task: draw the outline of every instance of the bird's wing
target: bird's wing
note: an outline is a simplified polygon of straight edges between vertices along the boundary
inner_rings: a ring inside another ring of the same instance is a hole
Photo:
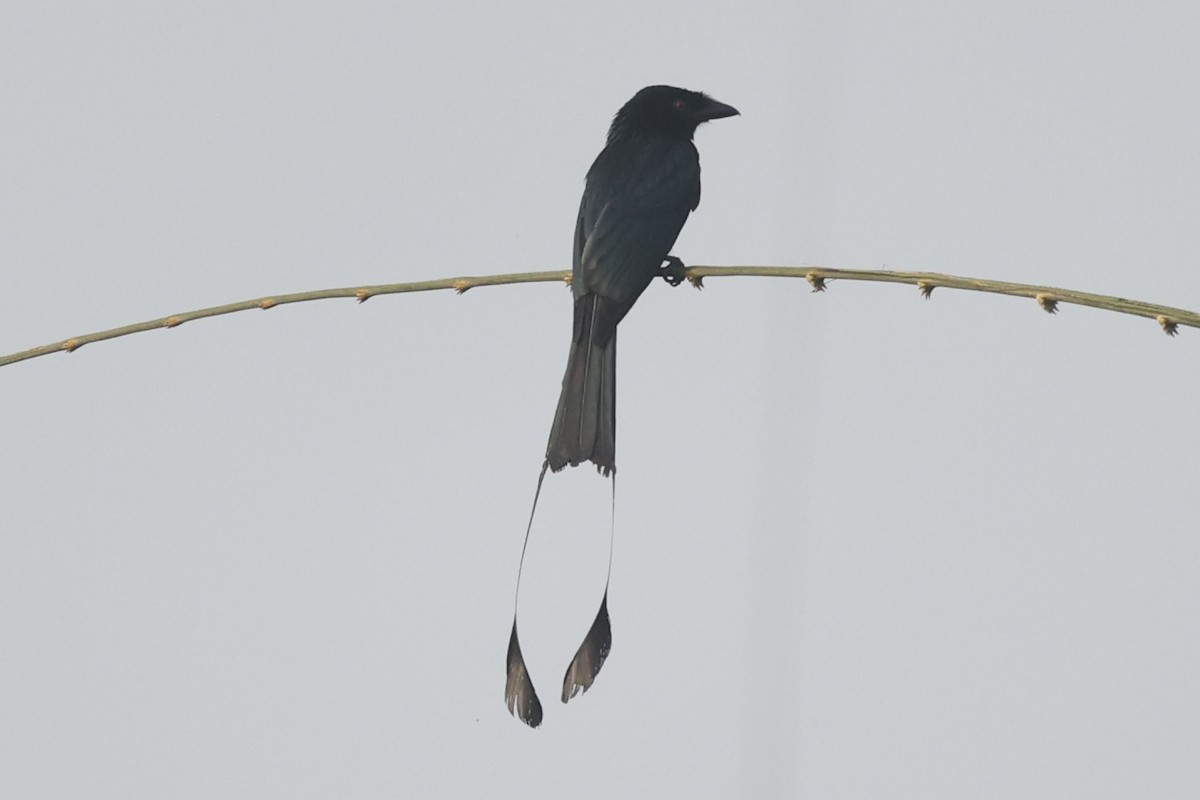
[[[604,153],[591,170],[580,207],[575,237],[574,288],[576,297],[591,293],[602,296],[614,304],[615,322],[619,320],[657,274],[688,216],[699,201],[699,169],[694,148],[688,147],[650,154],[645,158],[604,161]]]
[[[657,274],[691,211],[686,207],[633,207],[611,202],[602,209],[594,231],[588,239],[580,260],[587,289],[621,305],[632,304]]]

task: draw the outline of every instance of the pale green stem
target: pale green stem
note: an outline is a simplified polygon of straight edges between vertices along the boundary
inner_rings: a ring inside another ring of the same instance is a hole
[[[1117,297],[1056,288],[935,273],[874,270],[852,270],[817,267],[782,267],[744,266],[724,267],[694,266],[687,269],[688,279],[698,286],[706,277],[748,276],[804,278],[818,291],[823,291],[831,280],[887,282],[916,285],[926,297],[937,287],[987,292],[1034,299],[1047,311],[1054,313],[1060,303],[1077,304],[1156,320],[1166,333],[1174,336],[1179,325],[1200,328],[1200,313]],[[170,328],[189,321],[253,309],[267,309],[280,305],[333,298],[354,298],[362,302],[377,295],[452,289],[460,293],[475,287],[536,282],[569,281],[570,271],[542,271],[321,290],[265,297],[181,313],[94,333],[81,335],[0,357],[1,366],[57,352],[71,352],[86,344],[159,328]]]

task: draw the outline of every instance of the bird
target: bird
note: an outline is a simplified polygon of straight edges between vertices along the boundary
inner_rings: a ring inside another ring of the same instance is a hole
[[[700,202],[700,163],[693,136],[700,123],[739,114],[737,110],[702,93],[660,84],[639,90],[616,114],[608,132],[607,143],[587,173],[575,229],[572,266],[573,330],[567,365],[545,457],[552,472],[590,460],[604,476],[615,471],[616,328],[654,278],[661,275],[678,284],[682,262],[673,258],[668,266],[675,271],[664,274],[663,265],[689,215]]]
[[[617,327],[652,281],[660,276],[673,286],[681,283],[687,272],[682,261],[670,253],[685,222],[700,202],[700,162],[693,138],[700,123],[738,115],[738,110],[703,93],[666,85],[643,87],[616,112],[608,131],[606,143],[588,171],[575,225],[572,267],[573,326],[566,369],[526,534],[526,545],[545,474],[590,461],[603,476],[615,476],[616,370]],[[611,648],[611,626],[607,609],[607,584],[600,610],[564,676],[562,702],[591,687]],[[542,722],[542,709],[521,653],[515,614],[507,656],[506,703],[511,713],[533,728]]]

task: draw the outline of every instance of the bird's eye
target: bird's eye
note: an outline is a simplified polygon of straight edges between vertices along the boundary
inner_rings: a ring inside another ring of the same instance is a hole
[[[682,111],[686,109],[686,102],[682,99],[676,99],[673,103],[673,108],[677,111]]]

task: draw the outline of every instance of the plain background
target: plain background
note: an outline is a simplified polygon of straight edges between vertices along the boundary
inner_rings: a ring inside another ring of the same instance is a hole
[[[523,643],[548,714],[537,732],[516,723],[503,707],[503,667],[521,539],[566,358],[570,294],[551,284],[315,303],[186,324],[0,369],[0,796],[5,798],[258,797],[1196,797],[1200,792],[1199,336],[1190,328],[1169,340],[1153,321],[1067,306],[1051,317],[1030,301],[939,289],[927,303],[910,287],[839,282],[817,295],[801,280],[711,279],[703,292],[654,284],[622,327],[613,654],[591,693],[564,708],[556,687],[601,597],[608,538],[608,484],[586,468],[548,478],[521,593]],[[275,3],[9,3],[0,7],[0,352],[235,299],[316,288],[567,267],[578,194],[614,111],[642,85],[666,82],[706,91],[743,111],[699,130],[705,198],[674,249],[687,262],[929,270],[1054,285],[1200,308],[1200,4],[1178,3]]]

